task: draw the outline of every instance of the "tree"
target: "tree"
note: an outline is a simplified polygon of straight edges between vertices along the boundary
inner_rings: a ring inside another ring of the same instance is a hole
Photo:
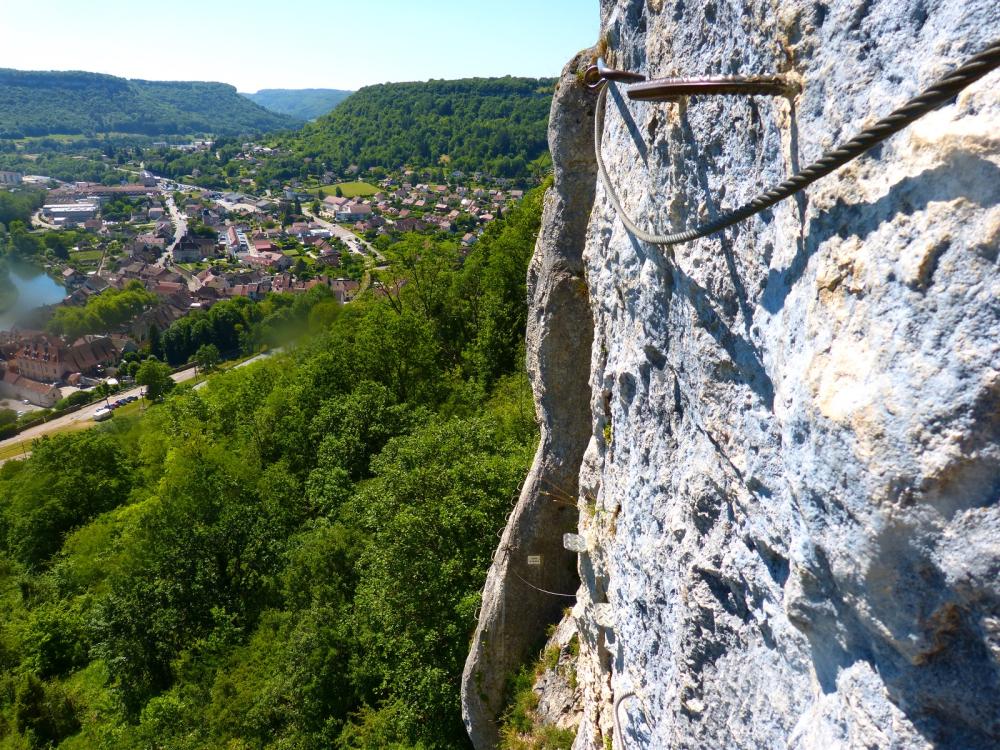
[[[174,387],[175,383],[170,377],[171,371],[169,366],[151,357],[142,363],[136,375],[136,383],[146,387],[146,396],[154,401],[159,400]]]
[[[163,354],[162,349],[160,331],[158,327],[154,324],[150,326],[148,334],[148,346],[150,354],[157,358],[161,358]]]
[[[338,185],[335,189],[335,193],[336,197],[340,198],[343,197],[343,193],[341,188]]]
[[[18,255],[26,257],[39,254],[44,246],[38,236],[30,233],[24,222],[18,220],[10,222],[9,229],[10,243],[13,249]]]
[[[200,346],[196,352],[194,358],[196,365],[204,371],[209,371],[215,368],[219,364],[221,357],[218,347],[214,344],[208,343]]]

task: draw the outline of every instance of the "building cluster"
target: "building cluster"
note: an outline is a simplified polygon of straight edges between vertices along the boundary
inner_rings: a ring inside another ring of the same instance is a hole
[[[136,281],[155,295],[157,301],[108,335],[84,337],[72,342],[38,331],[18,329],[0,333],[0,397],[14,398],[45,407],[52,406],[60,397],[60,386],[92,385],[91,379],[103,377],[128,351],[136,351],[147,342],[153,329],[163,331],[180,318],[195,310],[207,309],[219,301],[241,296],[258,302],[270,292],[303,293],[317,286],[325,286],[342,304],[351,301],[360,290],[358,281],[321,275],[307,280],[299,279],[286,272],[270,273],[251,268],[229,271],[216,267],[207,269],[196,276],[187,276],[159,265],[134,260],[112,273],[83,275],[68,267],[62,276],[68,293],[61,305],[85,305],[90,297],[112,288],[121,289]]]
[[[118,362],[126,351],[135,351],[135,345],[128,337],[120,334],[101,336],[85,336],[71,342],[65,342],[61,338],[37,331],[16,330],[0,332],[0,397],[26,400],[39,406],[52,407],[61,397],[61,386],[76,386],[92,384]]]
[[[523,191],[461,186],[418,184],[388,178],[382,181],[382,190],[369,199],[352,199],[336,196],[326,196],[323,200],[323,211],[325,215],[362,233],[374,231],[376,235],[391,232],[425,231],[462,232],[462,244],[470,245],[475,242],[485,225],[501,215],[511,203],[523,199]]]
[[[138,221],[158,220],[164,216],[164,210],[159,204],[155,177],[138,183],[112,186],[86,182],[71,183],[50,191],[46,197],[46,202],[41,211],[43,219],[51,225],[60,228],[81,227],[96,231],[104,230],[105,224],[99,217],[102,205],[111,200],[124,197],[141,200],[135,201],[141,205],[129,220]]]
[[[382,180],[378,193],[365,199],[323,195],[319,217],[306,216],[288,224],[286,217],[294,201],[316,201],[316,195],[288,187],[282,201],[240,193],[204,191],[175,207],[153,175],[143,171],[133,184],[110,186],[84,182],[64,185],[50,192],[41,213],[44,221],[59,227],[81,226],[121,240],[121,252],[95,270],[74,267],[73,256],[60,274],[67,293],[61,305],[80,306],[110,288],[121,289],[138,281],[158,301],[108,335],[69,342],[37,331],[14,330],[0,338],[1,394],[49,407],[59,398],[59,388],[99,376],[120,361],[124,352],[141,348],[154,328],[160,332],[193,310],[205,309],[222,300],[238,297],[260,300],[270,292],[302,293],[322,284],[343,304],[353,299],[361,287],[357,281],[334,275],[348,249],[337,233],[360,251],[361,245],[344,228],[369,236],[412,231],[460,232],[463,246],[473,245],[484,227],[524,195],[517,189],[422,184],[405,175]],[[116,221],[110,223],[103,214],[110,201],[116,201]],[[297,259],[308,261],[309,273],[303,273]],[[129,198],[124,210],[132,214],[122,217],[122,198]],[[208,267],[191,269],[194,262]]]

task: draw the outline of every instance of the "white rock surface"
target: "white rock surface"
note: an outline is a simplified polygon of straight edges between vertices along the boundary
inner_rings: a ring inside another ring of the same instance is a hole
[[[598,186],[585,257],[595,331],[591,369],[593,435],[581,472],[581,594],[575,612],[583,646],[578,676],[585,711],[576,748],[601,748],[613,730],[612,701],[622,695],[620,748],[996,748],[1000,743],[1000,74],[995,71],[945,107],[794,199],[719,235],[667,250],[631,239]],[[643,226],[666,232],[738,205],[897,106],[1000,35],[1000,6],[993,0],[830,0],[823,2],[603,0],[600,13],[611,64],[656,75],[787,73],[804,87],[795,99],[694,98],[674,105],[629,102],[616,88],[609,97],[603,153],[630,214]]]

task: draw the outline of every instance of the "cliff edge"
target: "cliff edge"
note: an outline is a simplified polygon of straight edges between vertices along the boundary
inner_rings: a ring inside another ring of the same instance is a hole
[[[941,108],[800,194],[728,230],[672,249],[649,245],[629,235],[598,183],[588,224],[584,257],[593,329],[589,384],[591,424],[578,484],[579,527],[568,545],[578,550],[579,592],[572,614],[581,642],[576,673],[582,716],[574,748],[759,748],[991,748],[1000,745],[1000,102],[1000,73],[994,71]],[[602,152],[627,212],[643,227],[662,232],[713,218],[775,184],[895,108],[1000,36],[1000,6],[986,0],[854,0],[718,3],[606,0],[601,3],[602,42],[610,65],[651,76],[784,73],[802,88],[793,98],[688,97],[672,104],[630,101],[622,85],[610,84]],[[544,392],[568,373],[550,371],[535,388]]]

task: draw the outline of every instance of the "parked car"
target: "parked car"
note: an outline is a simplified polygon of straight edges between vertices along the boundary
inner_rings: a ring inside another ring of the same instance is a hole
[[[95,422],[98,422],[106,420],[112,417],[112,410],[106,407],[102,407],[95,412],[93,418]]]

